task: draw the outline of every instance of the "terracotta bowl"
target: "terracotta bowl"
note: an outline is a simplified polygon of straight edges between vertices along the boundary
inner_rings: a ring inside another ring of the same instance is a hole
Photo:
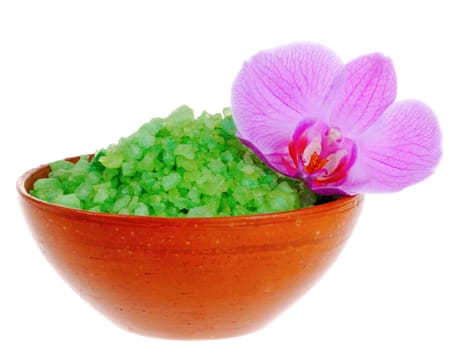
[[[201,339],[237,336],[256,330],[265,325],[310,289],[337,257],[349,236],[360,213],[363,200],[362,196],[347,197],[311,208],[273,214],[237,217],[195,218],[168,218],[105,214],[67,208],[41,201],[27,194],[36,180],[47,176],[50,169],[47,164],[27,172],[18,179],[17,186],[21,206],[33,236],[44,255],[55,269],[80,296],[109,319],[124,329],[148,336],[179,339]]]

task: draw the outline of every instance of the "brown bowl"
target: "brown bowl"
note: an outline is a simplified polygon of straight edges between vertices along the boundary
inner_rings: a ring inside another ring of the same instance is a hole
[[[203,218],[174,218],[146,217],[97,213],[63,207],[39,200],[28,194],[36,180],[47,176],[50,170],[49,165],[44,165],[23,174],[17,183],[21,206],[34,238],[48,261],[80,296],[116,324],[125,329],[148,336],[181,339],[199,339],[237,336],[256,330],[265,325],[310,289],[336,258],[346,242],[361,211],[363,196],[346,197],[329,203],[294,211],[252,216]]]

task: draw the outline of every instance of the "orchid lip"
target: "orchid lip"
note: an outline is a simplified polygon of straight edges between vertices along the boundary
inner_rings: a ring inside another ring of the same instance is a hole
[[[355,159],[355,144],[348,138],[344,137],[339,129],[330,127],[323,123],[312,123],[307,121],[303,121],[296,130],[291,140],[288,145],[288,151],[289,157],[283,157],[284,164],[297,172],[299,178],[303,179],[306,184],[312,189],[337,186],[344,181]]]

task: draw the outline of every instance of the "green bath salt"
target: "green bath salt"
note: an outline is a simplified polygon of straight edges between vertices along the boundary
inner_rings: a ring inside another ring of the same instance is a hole
[[[292,210],[317,204],[326,199],[315,195],[301,182],[284,177],[266,166],[245,146],[235,137],[236,129],[229,109],[224,109],[223,114],[209,114],[204,112],[197,118],[189,107],[182,106],[165,118],[155,118],[140,127],[136,132],[97,152],[94,157],[83,156],[75,163],[63,160],[52,163],[49,177],[37,180],[30,194],[42,200],[68,207],[100,212],[135,215],[173,217],[204,217],[260,214]]]

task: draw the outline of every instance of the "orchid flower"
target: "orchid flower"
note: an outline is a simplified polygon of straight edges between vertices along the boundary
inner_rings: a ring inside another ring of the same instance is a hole
[[[413,100],[394,102],[396,95],[396,76],[391,60],[379,53],[365,55],[345,64],[330,50],[320,45],[309,43],[300,43],[260,52],[245,63],[235,79],[232,91],[232,112],[237,128],[237,135],[243,143],[252,149],[267,165],[286,176],[300,179],[315,192],[322,195],[351,195],[359,193],[386,192],[397,191],[420,181],[431,175],[441,156],[441,133],[436,117],[430,108],[421,102]]]

